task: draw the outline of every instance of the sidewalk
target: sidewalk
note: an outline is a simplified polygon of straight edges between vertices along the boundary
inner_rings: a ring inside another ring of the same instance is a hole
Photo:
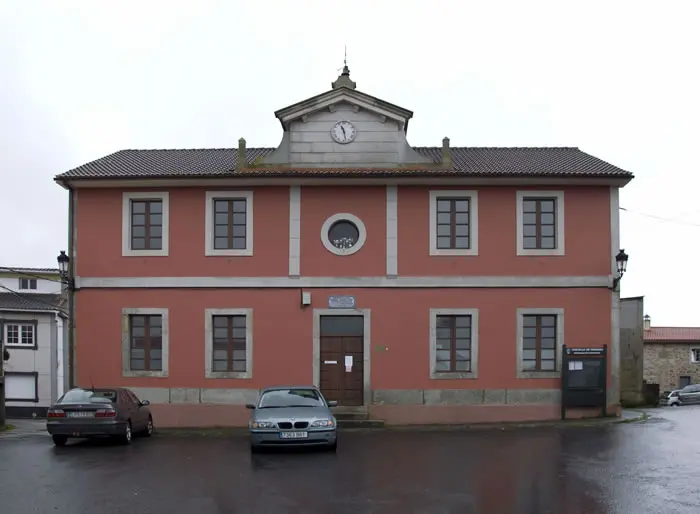
[[[6,423],[14,428],[0,432],[0,439],[24,437],[32,435],[46,434],[46,419],[9,419]]]

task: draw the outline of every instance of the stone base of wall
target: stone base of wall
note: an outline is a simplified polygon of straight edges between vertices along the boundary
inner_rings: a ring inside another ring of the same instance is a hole
[[[543,405],[533,404],[516,405],[373,405],[368,408],[370,418],[383,420],[387,425],[471,424],[484,423],[519,422],[549,421],[560,419],[560,406],[556,404]],[[250,418],[250,412],[242,405],[199,404],[152,404],[151,408],[156,428],[199,428],[222,427],[246,427]],[[567,411],[567,419],[600,417],[600,409],[571,409]],[[620,416],[619,405],[609,405],[608,416]]]

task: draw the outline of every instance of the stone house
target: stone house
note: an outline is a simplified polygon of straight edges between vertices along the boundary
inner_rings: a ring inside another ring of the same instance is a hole
[[[700,383],[700,327],[651,327],[651,317],[647,315],[644,318],[644,380],[648,383],[659,384],[661,392],[682,388],[690,384]]]

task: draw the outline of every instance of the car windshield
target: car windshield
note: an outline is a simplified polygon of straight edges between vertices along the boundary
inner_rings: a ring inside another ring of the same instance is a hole
[[[107,403],[116,402],[117,394],[115,390],[96,390],[74,389],[67,392],[61,397],[57,403],[64,404],[93,403]]]
[[[273,408],[296,407],[324,407],[325,403],[317,391],[313,389],[306,389],[302,388],[298,389],[288,388],[290,389],[278,389],[265,391],[261,397],[259,404],[259,408]]]

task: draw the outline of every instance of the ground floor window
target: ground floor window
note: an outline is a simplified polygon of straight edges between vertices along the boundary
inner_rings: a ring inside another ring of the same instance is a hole
[[[32,348],[36,347],[36,325],[33,323],[11,322],[11,321],[4,324],[4,339],[6,347],[28,348]]]
[[[5,372],[5,399],[9,401],[38,402],[38,372]]]
[[[162,315],[129,315],[130,337],[130,367],[131,371],[163,371],[162,350]]]
[[[246,326],[246,315],[214,315],[212,321],[214,334],[213,335],[212,372],[243,372],[247,371],[247,361],[246,357],[247,349]]]
[[[430,346],[431,356],[430,375],[432,379],[476,378],[477,374],[478,326],[478,309],[431,309],[430,313],[431,319],[431,335]]]
[[[523,315],[523,336],[522,371],[556,371],[557,347],[557,315]]]

